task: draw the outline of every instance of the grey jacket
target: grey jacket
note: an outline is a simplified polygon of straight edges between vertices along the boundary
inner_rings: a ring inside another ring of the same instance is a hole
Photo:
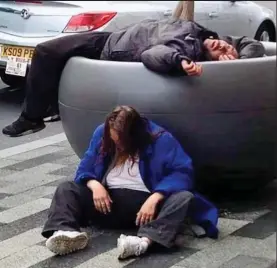
[[[121,61],[131,61],[142,62],[146,67],[155,72],[173,74],[186,74],[181,67],[181,62],[184,58],[189,61],[206,61],[205,52],[203,45],[203,41],[207,38],[211,37],[215,38],[219,38],[218,34],[194,22],[190,22],[178,19],[171,18],[163,20],[146,20],[116,32],[111,33],[102,51],[100,59],[104,60]],[[226,40],[234,44],[240,54],[241,58],[252,57],[261,57],[264,53],[264,49],[261,43],[248,38],[225,37]]]

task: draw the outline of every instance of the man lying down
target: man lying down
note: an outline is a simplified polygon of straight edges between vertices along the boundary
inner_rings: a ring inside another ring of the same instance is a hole
[[[141,62],[150,70],[163,74],[198,76],[202,74],[202,66],[198,62],[210,60],[221,61],[259,57],[265,56],[265,49],[261,43],[246,37],[234,37],[228,36],[220,38],[218,34],[194,22],[171,18],[162,20],[146,20],[116,32],[100,32],[94,31],[67,36],[42,43],[36,47],[26,82],[26,94],[22,113],[16,121],[5,127],[2,131],[5,135],[16,137],[36,132],[45,128],[44,120],[46,116],[51,121],[59,120],[58,101],[58,86],[62,71],[68,59],[74,56],[80,56],[95,59],[114,61]]]

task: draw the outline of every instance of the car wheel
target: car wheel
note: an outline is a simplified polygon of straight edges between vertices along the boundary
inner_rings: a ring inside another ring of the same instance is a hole
[[[272,29],[271,25],[267,23],[263,23],[258,29],[256,35],[255,34],[255,39],[259,41],[264,41],[268,42],[271,41],[275,41],[275,38],[274,29]]]
[[[25,83],[25,77],[14,76],[12,75],[6,74],[4,70],[0,70],[0,76],[3,82],[12,88],[14,88],[23,87]]]

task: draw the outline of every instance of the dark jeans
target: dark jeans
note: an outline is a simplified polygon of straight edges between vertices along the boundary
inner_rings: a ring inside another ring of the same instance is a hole
[[[80,231],[80,227],[85,227],[91,224],[100,226],[106,228],[126,228],[135,227],[135,222],[137,213],[150,194],[145,192],[125,189],[118,189],[108,190],[113,201],[111,213],[105,215],[98,212],[94,207],[92,193],[86,186],[80,185],[73,182],[64,182],[58,186],[52,201],[47,221],[41,234],[47,238],[51,236],[53,232],[58,230],[69,231]],[[185,191],[173,194],[163,201],[159,206],[155,220],[145,225],[139,227],[137,235],[141,237],[146,237],[159,244],[166,247],[172,247],[176,237],[184,223],[189,204],[193,197],[192,193]]]
[[[35,49],[30,70],[27,77],[26,86],[26,94],[24,102],[22,115],[29,120],[38,121],[42,120],[50,104],[57,109],[58,103],[58,89],[61,73],[68,59],[74,56],[81,56],[93,59],[99,59],[103,48],[110,34],[109,32],[90,32],[88,33],[81,33],[51,40],[37,45]]]

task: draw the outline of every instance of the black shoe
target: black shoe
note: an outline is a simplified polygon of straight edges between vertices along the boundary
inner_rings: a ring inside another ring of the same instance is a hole
[[[54,122],[62,120],[61,119],[59,115],[57,114],[53,115],[51,115],[47,117],[44,117],[43,121],[48,123],[49,122]]]
[[[44,117],[43,121],[46,122],[55,122],[60,120],[61,119],[59,115],[59,112],[51,106],[50,106],[47,111]]]
[[[2,131],[3,134],[12,137],[17,137],[34,133],[39,131],[45,128],[45,126],[44,122],[33,122],[26,119],[22,116],[20,116],[17,120],[10,125],[5,127]]]

